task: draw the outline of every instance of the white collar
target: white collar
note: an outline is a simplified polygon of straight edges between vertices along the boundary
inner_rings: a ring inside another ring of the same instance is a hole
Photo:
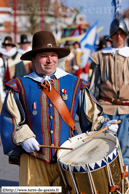
[[[78,49],[74,49],[74,51],[78,52],[82,52],[82,49],[80,48],[76,48]]]
[[[126,46],[122,48],[117,48],[109,47],[102,49],[102,53],[107,54],[105,53],[110,53],[114,56],[113,57],[115,56],[115,53],[118,49],[118,54],[124,57],[129,57],[129,47]]]
[[[14,47],[8,51],[6,51],[6,49],[2,47],[0,49],[0,53],[7,57],[12,57],[15,53],[16,55],[17,50],[17,49],[18,48]]]
[[[28,77],[34,80],[34,81],[41,82],[42,83],[44,79],[44,78],[40,76],[35,72],[33,72],[30,74],[23,77]],[[70,73],[68,73],[63,70],[59,68],[58,67],[55,73],[55,77],[58,79],[65,76],[69,74]]]

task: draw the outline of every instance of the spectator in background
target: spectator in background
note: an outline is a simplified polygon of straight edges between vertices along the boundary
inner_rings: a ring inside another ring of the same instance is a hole
[[[20,38],[20,42],[17,44],[19,44],[19,48],[18,51],[21,55],[31,50],[32,48],[30,45],[31,41],[29,41],[27,35],[26,34],[22,34]],[[28,74],[34,71],[35,69],[33,63],[30,61],[23,61],[24,64],[26,69],[27,74]]]
[[[107,45],[106,41],[104,37],[102,37],[101,39],[100,37],[99,44],[97,46],[97,51],[102,50],[102,49],[107,47]]]
[[[103,49],[97,52],[90,55],[90,57],[93,62],[93,71],[90,83],[90,90],[97,99],[103,108],[106,115],[106,118],[111,119],[121,120],[120,126],[117,134],[120,144],[122,152],[124,163],[128,169],[129,161],[129,47],[125,46],[125,41],[128,35],[128,30],[126,25],[123,19],[117,16],[112,22],[110,26],[110,35],[109,37],[112,41],[112,46]]]
[[[73,64],[72,70],[72,74],[77,75],[75,76],[79,76],[79,74],[81,67],[82,59],[83,55],[83,51],[82,50],[79,42],[74,42],[73,47],[74,47],[73,50],[74,58],[72,60],[72,66]]]
[[[3,86],[5,82],[7,82],[12,79],[18,77],[23,76],[27,74],[26,71],[25,67],[23,63],[20,59],[21,55],[18,51],[17,47],[16,46],[12,41],[12,38],[10,36],[6,36],[2,44],[2,47],[0,49],[0,55],[3,62],[1,62],[1,72],[3,76],[1,80],[3,80]],[[3,102],[4,100],[2,97],[1,101]]]
[[[17,47],[16,46],[12,41],[12,38],[10,36],[6,36],[8,37],[5,37],[3,44],[2,42],[3,48],[0,49],[0,53],[3,55],[2,59],[3,57],[5,68],[5,82],[9,81],[11,79],[22,76],[26,75],[26,72],[25,67],[23,63],[20,59],[21,55],[18,51]]]
[[[2,105],[4,101],[6,93],[4,90],[4,62],[1,56],[0,57],[0,112],[1,114]]]
[[[67,47],[70,51],[70,53],[66,58],[65,65],[65,69],[68,73],[72,73],[73,63],[74,54],[73,53],[73,42],[71,41],[66,41],[65,46],[66,49]]]
[[[19,52],[20,54],[21,52],[21,55],[25,53],[26,52],[30,51],[32,48],[30,45],[31,42],[29,41],[27,35],[26,34],[22,34],[20,38],[20,42],[18,44],[20,45],[18,50]]]

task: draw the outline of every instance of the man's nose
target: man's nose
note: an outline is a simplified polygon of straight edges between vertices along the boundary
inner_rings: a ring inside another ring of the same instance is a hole
[[[121,34],[116,35],[118,36],[119,39],[121,36]]]
[[[52,57],[50,56],[48,56],[47,59],[48,62],[51,62],[52,61]]]

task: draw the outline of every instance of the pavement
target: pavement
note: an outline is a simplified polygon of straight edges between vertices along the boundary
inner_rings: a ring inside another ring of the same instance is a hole
[[[0,188],[3,186],[19,186],[19,166],[17,165],[9,164],[8,160],[8,156],[3,154],[3,149],[1,141],[1,138],[0,141]],[[80,130],[78,119],[78,116],[76,116],[75,123],[78,130],[78,133],[82,132]],[[0,190],[0,194],[4,194],[1,191],[1,189]],[[12,193],[15,194],[19,194],[17,193]]]
[[[1,186],[19,186],[19,167],[20,166],[16,165],[9,164],[8,160],[8,156],[7,156],[3,154],[3,149],[1,141],[1,140],[0,138],[0,188],[1,188]],[[0,190],[0,194],[2,193],[1,190],[1,189]]]

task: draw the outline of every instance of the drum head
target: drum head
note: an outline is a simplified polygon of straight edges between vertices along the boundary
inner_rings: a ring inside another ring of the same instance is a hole
[[[115,150],[116,142],[116,137],[113,136],[109,134],[102,133],[84,142],[82,140],[88,137],[87,134],[83,133],[83,134],[78,135],[65,142],[62,146],[63,147],[70,147],[74,149],[72,150],[63,150],[63,149],[58,151],[58,157],[63,166],[64,169],[66,170],[68,167],[70,165],[74,167],[80,171],[80,169],[81,167],[85,169],[86,169],[85,165],[88,164],[90,165],[92,171],[93,170],[94,170],[101,167],[106,165],[105,161],[105,157],[107,157],[108,161],[110,162],[116,157],[117,153],[116,148]],[[89,132],[90,135],[94,133],[95,132]]]

